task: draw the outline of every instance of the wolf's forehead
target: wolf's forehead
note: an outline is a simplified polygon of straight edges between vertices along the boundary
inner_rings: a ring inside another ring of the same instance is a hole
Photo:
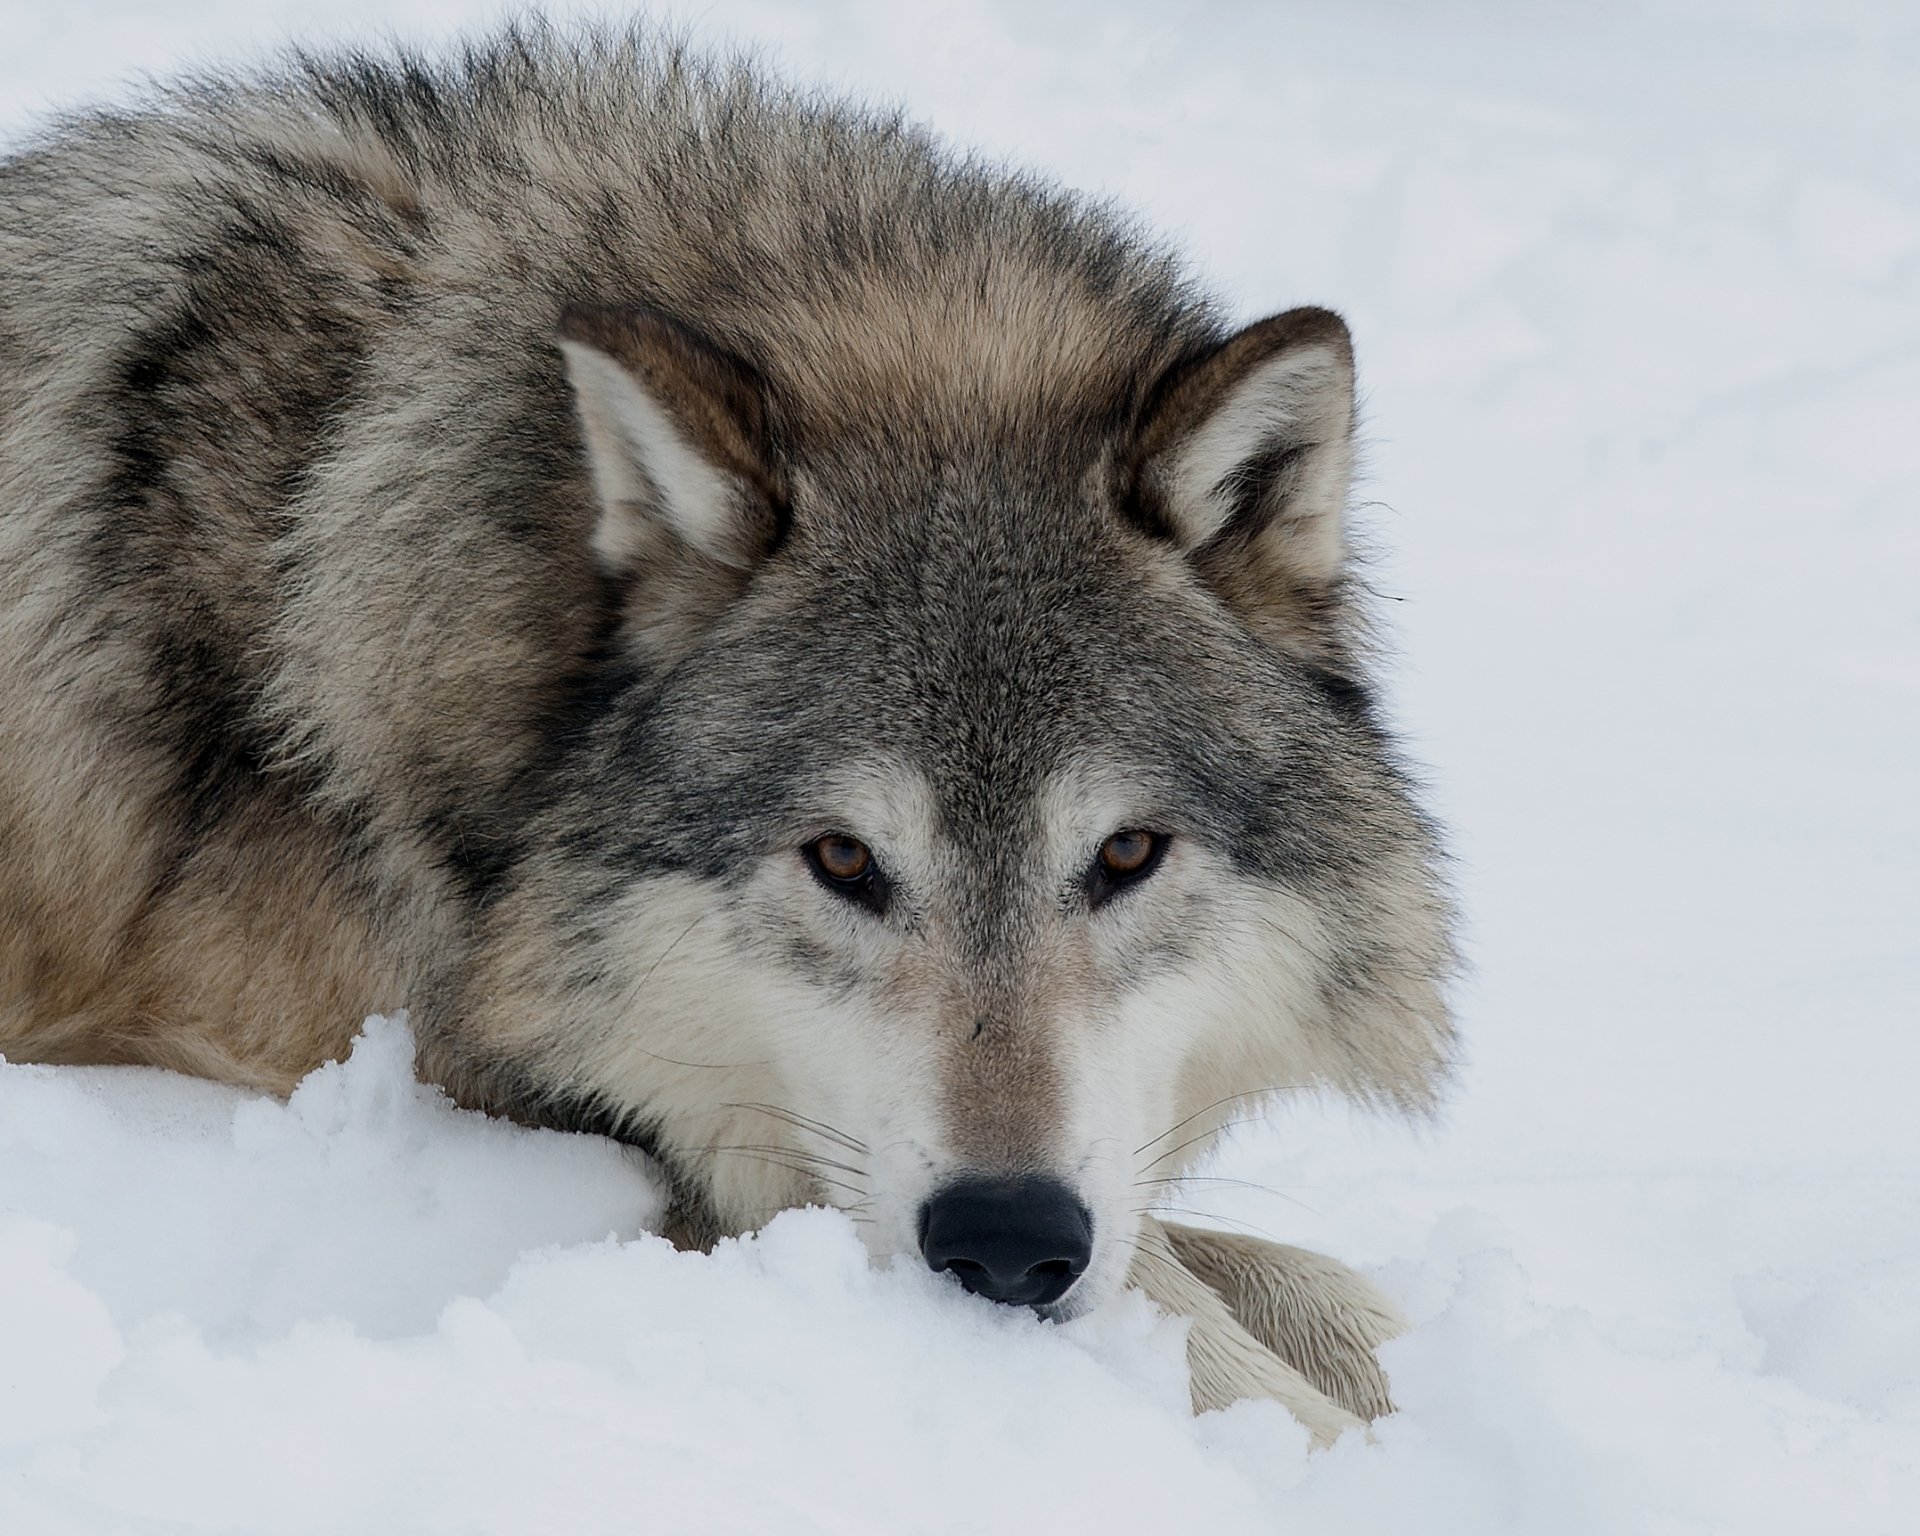
[[[1087,727],[1152,690],[1155,673],[1176,665],[1181,644],[1143,601],[1143,558],[1097,510],[1076,506],[1056,487],[989,487],[903,509],[856,547],[842,542],[825,561],[855,598],[867,622],[852,639],[875,685],[896,692],[958,749],[999,753]]]
[[[1081,493],[1081,475],[1069,466],[1054,473],[986,474],[896,486],[891,501],[801,541],[779,589],[779,616],[760,620],[759,635],[779,658],[764,669],[782,716],[805,734],[804,756],[814,763],[836,754],[897,760],[923,781],[920,810],[956,835],[1007,850],[1057,836],[1073,812],[1112,831],[1128,816],[1154,810],[1153,798],[1192,803],[1201,778],[1246,784],[1260,776],[1245,758],[1257,737],[1267,680],[1221,619],[1166,557]]]
[[[1110,754],[1142,739],[1142,723],[1175,660],[1129,640],[1110,621],[1109,604],[1081,591],[1035,589],[954,582],[937,603],[922,604],[908,632],[896,629],[877,661],[896,740],[915,755],[942,810],[967,825],[992,820],[1038,824],[1071,797],[1063,786],[1083,781],[1071,766],[1089,754]]]

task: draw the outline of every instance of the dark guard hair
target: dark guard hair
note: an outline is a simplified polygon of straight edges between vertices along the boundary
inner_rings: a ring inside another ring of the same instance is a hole
[[[285,1092],[374,1012],[412,1007],[423,1069],[467,1104],[644,1143],[671,1172],[683,1236],[701,1241],[808,1198],[836,1199],[904,1245],[936,1179],[1049,1192],[1049,1208],[1084,1208],[1081,1294],[1117,1284],[1135,1182],[1190,1159],[1249,1096],[1317,1083],[1409,1108],[1428,1103],[1452,1049],[1443,986],[1453,958],[1439,853],[1374,703],[1348,514],[1355,367],[1345,324],[1309,307],[1233,329],[1165,252],[1109,209],[949,151],[902,119],[799,93],[635,30],[564,33],[530,23],[453,55],[298,55],[277,73],[190,81],[130,108],[68,117],[0,165],[0,1049],[15,1059],[153,1062]],[[1131,1145],[1180,1124],[1140,1168],[1094,1148]],[[1138,862],[1095,866],[1117,836]],[[836,886],[820,847],[857,872]]]

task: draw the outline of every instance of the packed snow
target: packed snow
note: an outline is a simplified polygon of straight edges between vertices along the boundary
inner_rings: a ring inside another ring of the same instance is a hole
[[[720,1],[682,15],[700,38],[755,44],[788,75],[907,105],[960,142],[1121,200],[1176,237],[1246,317],[1309,300],[1342,308],[1356,328],[1366,405],[1367,522],[1395,653],[1391,697],[1454,838],[1473,969],[1458,997],[1470,1058],[1444,1114],[1418,1128],[1289,1100],[1240,1127],[1187,1199],[1206,1218],[1318,1248],[1367,1269],[1416,1322],[1386,1353],[1401,1412],[1322,1453],[1271,1403],[1194,1418],[1185,1407],[1180,1327],[1133,1298],[1064,1328],[975,1302],[912,1263],[874,1269],[844,1217],[799,1211],[703,1257],[644,1234],[659,1197],[646,1169],[610,1144],[487,1123],[412,1082],[404,1024],[383,1019],[285,1104],[138,1071],[0,1066],[0,1532],[42,1533],[616,1531],[1915,1532],[1920,1520],[1920,680],[1920,11],[1889,3],[1549,7],[1370,0],[1335,6]],[[0,6],[0,144],[52,109],[125,90],[134,73],[251,56],[286,38],[440,37],[493,13],[449,0],[8,1]]]

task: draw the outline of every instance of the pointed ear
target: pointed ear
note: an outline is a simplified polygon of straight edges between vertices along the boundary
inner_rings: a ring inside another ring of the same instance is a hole
[[[643,309],[575,305],[562,316],[557,341],[567,366],[600,510],[592,546],[611,572],[628,573],[650,563],[678,563],[689,550],[736,571],[748,570],[778,542],[785,514],[785,491],[771,446],[768,402],[762,381],[750,366],[663,315]]]
[[[1337,314],[1305,307],[1257,322],[1231,337],[1210,354],[1174,369],[1157,387],[1136,440],[1133,503],[1136,516],[1186,550],[1205,579],[1257,628],[1317,651],[1339,642],[1325,631],[1347,564],[1345,511],[1352,465],[1353,367],[1350,333]]]

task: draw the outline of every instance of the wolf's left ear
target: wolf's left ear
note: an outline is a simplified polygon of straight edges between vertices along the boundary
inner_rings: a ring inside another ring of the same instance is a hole
[[[1354,410],[1352,346],[1348,330],[1337,314],[1304,307],[1250,325],[1207,355],[1174,369],[1157,387],[1135,441],[1132,491],[1136,514],[1184,548],[1211,585],[1259,630],[1317,649],[1332,638],[1322,632],[1347,564],[1345,511],[1351,476]]]
[[[748,571],[778,540],[785,497],[771,443],[768,402],[763,382],[749,365],[664,315],[641,308],[575,306],[564,312],[556,339],[566,362],[600,510],[592,547],[609,570],[626,575],[650,566],[666,569],[681,563],[688,552],[735,571]]]

